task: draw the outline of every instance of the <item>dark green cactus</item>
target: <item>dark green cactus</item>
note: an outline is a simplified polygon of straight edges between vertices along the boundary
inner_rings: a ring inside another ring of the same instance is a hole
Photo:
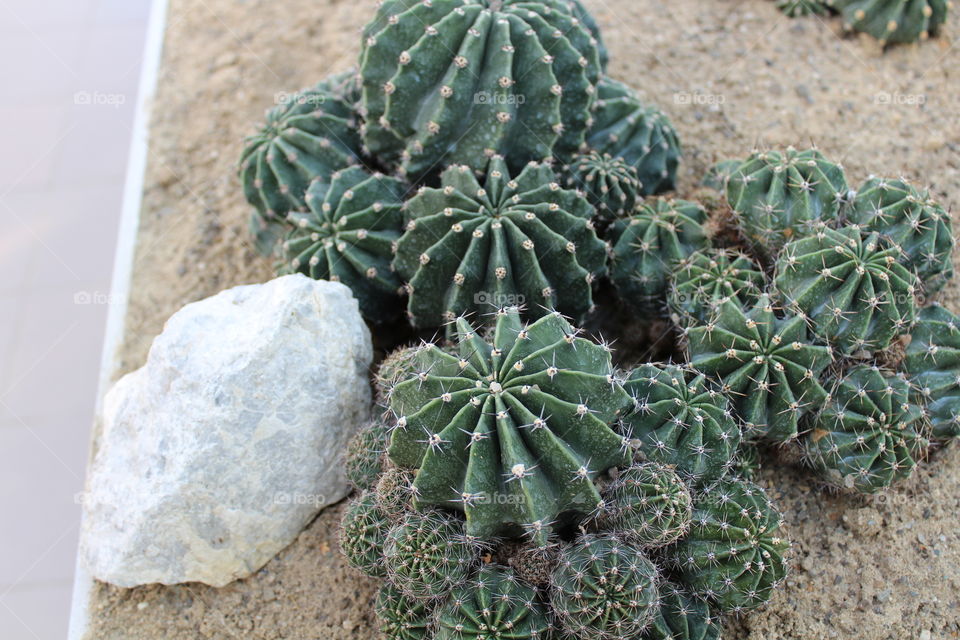
[[[419,599],[408,597],[399,589],[389,582],[384,582],[378,592],[374,607],[380,630],[388,640],[432,640],[431,630],[432,626],[432,609],[429,604]]]
[[[351,484],[357,489],[362,491],[372,488],[376,483],[382,471],[382,460],[387,448],[389,433],[387,427],[379,421],[371,421],[362,426],[348,444],[346,459],[346,475]]]
[[[773,283],[785,303],[810,318],[813,332],[844,353],[884,350],[894,337],[909,330],[916,317],[916,277],[897,261],[898,252],[876,233],[862,234],[856,227],[844,227],[837,230],[823,228],[811,236],[800,238],[786,245],[777,261]]]
[[[819,15],[826,15],[829,11],[828,0],[776,0],[777,7],[785,14],[790,17],[795,17],[804,16],[812,14]]]
[[[669,365],[646,364],[633,369],[623,386],[635,399],[636,409],[623,420],[628,437],[640,441],[637,450],[642,458],[673,466],[681,476],[693,483],[710,482],[722,476],[727,470],[741,439],[740,430],[732,415],[726,397],[707,382],[703,375],[688,367]]]
[[[782,518],[759,486],[742,480],[723,480],[695,499],[693,522],[688,536],[673,549],[673,558],[685,583],[697,593],[711,600],[720,610],[738,612],[755,607],[766,602],[785,577],[788,569],[786,554],[791,545],[782,532]]]
[[[791,147],[784,152],[774,151],[755,152],[730,176],[726,186],[726,199],[736,214],[743,234],[760,254],[769,258],[775,256],[784,243],[812,232],[824,223],[835,219],[847,195],[848,188],[842,167],[829,161],[816,149],[798,151]]]
[[[678,263],[672,271],[667,299],[669,307],[676,322],[683,326],[706,322],[717,314],[720,304],[729,299],[734,299],[746,307],[756,303],[766,284],[766,279],[760,267],[744,254],[723,249],[708,249],[695,252]]]
[[[591,204],[596,208],[598,216],[605,220],[628,215],[635,209],[638,200],[642,199],[640,192],[640,183],[635,169],[620,158],[594,151],[576,156],[572,164],[564,168],[567,175],[567,186],[576,188],[585,192]]]
[[[676,132],[666,115],[657,108],[645,106],[641,103],[635,91],[623,83],[604,76],[597,87],[597,100],[592,113],[593,122],[587,134],[586,147],[622,159],[635,169],[641,184],[640,191],[643,196],[662,193],[674,189],[676,185],[676,175],[681,155],[680,143]]]
[[[743,442],[734,459],[733,465],[730,471],[731,475],[744,480],[756,480],[761,468],[762,458],[759,447],[756,444]]]
[[[382,550],[388,531],[392,524],[388,516],[380,507],[373,492],[366,491],[349,503],[342,519],[340,531],[340,547],[349,564],[370,577],[383,577],[386,573],[382,557]]]
[[[483,340],[463,318],[456,322],[458,345],[452,354],[428,344],[418,356],[419,368],[412,379],[399,383],[390,395],[390,408],[398,418],[388,455],[400,466],[419,469],[414,483],[417,505],[436,505],[465,511],[468,534],[484,538],[521,529],[542,543],[562,512],[589,513],[601,500],[592,480],[605,470],[628,461],[626,443],[609,427],[630,405],[630,398],[614,378],[609,349],[581,337],[557,312],[524,325],[516,308],[499,311],[489,340]]]
[[[725,192],[728,180],[744,162],[738,159],[729,159],[719,161],[712,165],[700,183],[704,186],[718,191]]]
[[[362,101],[364,117],[363,140],[370,153],[415,179],[447,164],[470,163],[499,153],[507,157],[515,171],[531,160],[571,156],[583,141],[602,68],[598,43],[580,17],[586,13],[582,7],[560,0],[525,2],[518,0],[385,0],[373,21],[365,27],[360,67],[363,82]]]
[[[690,594],[681,588],[671,583],[660,583],[660,605],[651,624],[643,634],[639,640],[720,640],[722,631],[719,619],[711,614],[710,607],[706,601]]]
[[[287,216],[292,228],[283,242],[280,273],[302,273],[313,278],[340,282],[350,287],[365,319],[382,322],[389,319],[403,291],[402,283],[392,269],[393,250],[403,228],[402,198],[406,188],[401,181],[378,174],[372,174],[360,167],[351,167],[334,173],[327,179],[317,179],[312,183],[305,197],[310,212],[290,212]]]
[[[478,545],[465,535],[462,522],[452,516],[439,511],[432,510],[423,512],[408,512],[387,534],[383,547],[383,562],[388,576],[392,583],[410,597],[426,600],[432,600],[444,597],[453,587],[467,578],[478,559]]]
[[[643,547],[658,547],[672,543],[685,534],[692,516],[692,498],[684,481],[669,467],[653,463],[643,463],[634,465],[621,472],[605,496],[603,523],[605,529],[619,534]]]
[[[669,275],[677,265],[695,251],[708,247],[710,243],[703,226],[707,218],[707,212],[701,204],[687,201],[658,199],[655,203],[642,205],[633,216],[615,221],[611,233],[614,240],[611,276],[621,298],[631,307],[641,310],[661,308],[667,288]]]
[[[832,359],[831,348],[812,343],[804,317],[788,313],[779,318],[769,297],[764,293],[753,307],[745,309],[732,300],[723,304],[715,319],[707,324],[693,327],[687,331],[690,365],[718,380],[731,400],[737,413],[750,433],[775,442],[786,442],[798,436],[800,416],[818,408],[828,395],[817,379]]]
[[[551,626],[549,612],[534,589],[518,580],[509,569],[488,564],[483,567],[475,577],[455,589],[448,600],[437,612],[437,630],[434,640],[491,640],[500,638],[514,640],[547,640],[550,636]]]
[[[584,640],[618,640],[631,637],[648,627],[656,614],[659,601],[657,568],[646,558],[639,547],[610,535],[585,535],[564,549],[552,580],[551,601],[560,629],[576,638]]]
[[[359,124],[354,108],[358,93],[355,70],[331,76],[313,88],[288,96],[267,113],[266,122],[258,134],[248,138],[239,163],[241,180],[245,197],[254,208],[250,225],[259,251],[270,254],[274,245],[287,227],[284,223],[288,212],[308,210],[305,195],[310,184],[317,177],[325,179],[335,171],[343,169],[359,161],[361,143],[358,130]]]
[[[927,39],[930,35],[935,35],[946,20],[948,10],[951,4],[950,0],[827,0],[828,4],[842,13],[845,22],[849,28],[869,34],[886,44],[913,42]]]
[[[467,166],[454,166],[443,172],[441,189],[424,188],[407,203],[408,227],[398,244],[395,265],[398,272],[409,284],[409,316],[416,327],[438,326],[470,311],[486,315],[502,305],[524,305],[529,316],[543,315],[551,307],[578,318],[592,309],[592,282],[605,272],[606,246],[596,235],[592,225],[593,207],[578,192],[561,188],[553,171],[545,164],[530,164],[512,181],[503,157],[492,158],[483,187]]]
[[[861,187],[851,205],[845,212],[845,221],[865,232],[877,232],[901,251],[901,261],[917,275],[925,293],[932,294],[939,290],[954,275],[951,257],[954,245],[950,215],[925,191],[921,191],[902,179],[869,178]]]
[[[817,417],[812,429],[805,437],[807,455],[812,465],[829,482],[839,487],[850,488],[863,493],[873,493],[911,474],[918,458],[924,456],[929,442],[925,439],[926,426],[922,409],[910,401],[910,386],[904,378],[887,373],[874,366],[857,365],[836,381],[832,387],[830,401]]]
[[[931,425],[932,436],[939,439],[960,437],[960,318],[937,304],[920,310],[917,324],[911,334],[912,339],[906,349],[906,353],[901,366],[913,386],[914,401],[925,406]]]

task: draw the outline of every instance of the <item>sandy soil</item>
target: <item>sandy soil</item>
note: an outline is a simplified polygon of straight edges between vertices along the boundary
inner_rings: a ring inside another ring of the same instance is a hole
[[[954,11],[944,37],[918,46],[899,47],[884,54],[869,37],[842,37],[839,20],[786,20],[768,0],[585,0],[601,25],[612,55],[610,74],[640,88],[645,98],[669,112],[685,144],[680,195],[690,195],[705,168],[719,158],[745,155],[755,145],[817,144],[829,157],[842,160],[854,184],[872,173],[905,175],[924,183],[956,213],[960,196],[960,84],[951,74],[960,68],[960,48],[950,48],[950,36],[960,33],[960,11]],[[246,235],[247,210],[233,173],[242,143],[278,92],[294,90],[351,65],[358,51],[358,30],[373,11],[372,0],[172,0],[161,77],[154,113],[150,157],[126,338],[118,364],[118,375],[138,367],[166,318],[184,304],[237,284],[263,281],[271,277],[271,264],[254,253]],[[795,546],[794,569],[787,585],[766,608],[730,625],[726,637],[751,639],[888,638],[957,638],[960,630],[960,447],[940,454],[891,492],[871,499],[825,495],[803,473],[788,468],[766,469],[762,479],[786,513]],[[375,637],[369,606],[374,586],[347,569],[337,553],[336,526],[341,508],[328,509],[287,549],[254,576],[219,590],[197,584],[124,590],[98,584],[93,595],[91,639],[175,639],[216,638],[363,640]],[[959,311],[957,284],[946,292],[948,305]]]

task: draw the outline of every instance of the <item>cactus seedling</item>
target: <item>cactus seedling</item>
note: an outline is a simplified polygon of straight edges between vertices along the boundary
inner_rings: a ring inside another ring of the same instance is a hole
[[[601,500],[592,480],[599,474],[627,460],[625,443],[609,426],[630,406],[630,398],[614,378],[609,349],[577,336],[577,331],[556,312],[524,325],[516,308],[499,311],[488,341],[480,338],[468,322],[460,318],[456,323],[458,346],[452,354],[428,344],[418,357],[419,369],[412,379],[399,383],[390,395],[390,408],[398,418],[388,455],[400,466],[419,469],[414,482],[417,505],[438,505],[465,511],[469,535],[486,538],[520,528],[542,544],[562,512],[589,513]]]
[[[381,473],[383,455],[386,451],[389,434],[386,426],[377,421],[371,421],[360,428],[348,445],[346,459],[346,475],[351,484],[356,488],[362,491],[373,487]]]
[[[574,637],[586,640],[617,640],[630,637],[641,632],[651,623],[659,603],[658,583],[659,579],[657,570],[638,547],[610,535],[585,535],[562,551],[560,561],[554,572],[552,582],[551,601],[560,629]]]
[[[811,14],[824,15],[829,11],[827,0],[777,0],[776,3],[778,8],[785,14],[790,17],[806,16]]]
[[[828,4],[841,12],[848,27],[854,30],[867,33],[885,44],[913,42],[926,39],[931,35],[935,35],[945,21],[951,0],[828,0]]]
[[[708,249],[695,252],[678,263],[672,272],[668,294],[668,305],[676,321],[684,327],[699,323],[703,324],[716,315],[721,304],[731,298],[746,306],[754,305],[765,286],[765,276],[758,266],[745,254],[722,249]]]
[[[421,600],[409,597],[388,581],[383,583],[377,595],[375,603],[375,613],[379,621],[380,630],[385,636],[387,640],[430,640],[431,621],[432,613],[429,604]]]
[[[752,308],[745,309],[732,300],[723,304],[715,319],[704,325],[695,326],[687,331],[688,344],[691,366],[720,381],[722,388],[730,397],[739,416],[746,424],[748,429],[771,441],[784,442],[797,437],[800,417],[818,406],[828,396],[817,379],[832,359],[830,347],[812,343],[804,317],[788,313],[779,318],[769,297],[765,293]]]
[[[812,464],[826,480],[840,487],[851,488],[863,493],[873,493],[910,474],[918,458],[924,455],[928,444],[923,434],[926,428],[920,407],[910,402],[908,382],[901,377],[888,374],[873,366],[859,365],[849,370],[844,376],[835,381],[829,402],[819,415],[811,431],[805,438],[806,452]]]
[[[413,483],[414,474],[410,471],[393,466],[389,466],[379,477],[374,491],[379,505],[383,511],[393,518],[401,516],[407,510],[411,509],[414,496],[416,492]]]
[[[786,246],[776,263],[774,286],[787,303],[811,320],[813,332],[847,354],[862,350],[873,351],[885,349],[896,335],[909,330],[916,318],[916,277],[897,261],[898,252],[879,237],[878,233],[863,234],[855,227],[845,227],[838,230],[823,228],[813,235],[795,240]]]
[[[911,335],[912,339],[907,348],[902,367],[913,386],[914,401],[925,406],[930,420],[933,437],[942,439],[960,437],[960,318],[936,304],[920,310],[918,321]]]
[[[668,467],[654,463],[632,465],[619,475],[606,496],[604,521],[610,530],[621,533],[625,537],[644,547],[655,547],[667,545],[675,541],[685,533],[692,517],[692,505],[690,493],[682,479]]]
[[[712,615],[708,603],[704,600],[690,594],[681,588],[671,583],[661,583],[660,590],[661,598],[660,605],[650,626],[641,636],[641,640],[720,640],[722,630],[718,619]]]
[[[708,383],[703,375],[686,366],[646,364],[632,370],[623,387],[635,398],[636,409],[623,420],[629,438],[639,440],[638,452],[642,458],[675,467],[678,474],[694,483],[709,482],[723,475],[740,442],[740,430],[732,415],[726,397]]]
[[[529,315],[542,315],[550,307],[579,318],[592,308],[592,281],[605,272],[606,247],[597,237],[590,220],[595,210],[578,192],[561,188],[554,172],[545,164],[530,164],[513,180],[503,158],[496,156],[490,161],[483,187],[467,166],[452,166],[443,173],[441,189],[424,188],[408,202],[409,226],[398,244],[394,265],[409,285],[408,313],[416,327],[438,326],[468,312],[488,313],[505,304],[524,304]]]
[[[767,601],[787,573],[786,553],[791,545],[781,532],[782,519],[761,488],[749,482],[738,480],[723,480],[695,500],[693,522],[688,536],[678,544],[673,553],[678,568],[685,582],[697,593],[713,601],[721,610],[737,612],[755,607]]]
[[[380,508],[373,492],[365,491],[357,498],[350,502],[345,512],[341,523],[340,542],[342,552],[350,565],[371,577],[381,577],[385,575],[381,552],[388,531],[391,525],[388,515]]]
[[[638,199],[642,198],[640,192],[640,183],[635,169],[621,158],[594,151],[576,156],[572,164],[564,169],[568,176],[567,185],[584,191],[600,217],[605,220],[628,215],[635,209]]]

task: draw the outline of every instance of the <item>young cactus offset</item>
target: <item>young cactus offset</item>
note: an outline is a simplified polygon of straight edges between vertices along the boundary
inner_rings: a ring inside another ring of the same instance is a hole
[[[633,89],[604,75],[597,88],[597,101],[593,110],[593,122],[587,134],[586,147],[619,158],[635,169],[640,183],[640,193],[644,196],[662,193],[674,189],[676,185],[676,175],[681,155],[680,143],[676,132],[666,115],[657,108],[644,106]]]
[[[723,304],[715,319],[706,324],[693,327],[687,331],[690,365],[718,380],[733,403],[736,411],[751,433],[775,442],[785,442],[797,437],[800,417],[818,407],[828,395],[818,381],[820,374],[833,361],[830,347],[812,343],[804,317],[787,312],[782,318],[778,316],[768,295],[764,294],[753,307],[745,309],[732,300]]]
[[[689,534],[672,551],[675,563],[685,583],[697,593],[711,600],[720,610],[738,612],[758,606],[766,602],[785,577],[788,569],[786,554],[791,546],[781,530],[782,518],[759,486],[743,480],[723,480],[695,500],[693,521]]]
[[[275,243],[287,225],[283,224],[289,211],[307,211],[305,195],[311,182],[316,178],[326,179],[333,173],[358,162],[361,145],[354,108],[357,97],[356,72],[352,71],[329,77],[315,87],[289,96],[268,112],[266,122],[258,134],[248,138],[238,166],[246,200],[255,208],[251,218],[251,230],[254,234],[258,250],[265,254],[270,254]]]
[[[362,491],[372,488],[376,483],[382,471],[382,460],[386,450],[389,437],[389,432],[386,426],[378,421],[371,421],[361,427],[348,444],[345,466],[347,478],[354,487]]]
[[[828,4],[828,0],[776,0],[777,7],[785,14],[790,17],[796,17],[810,15],[810,14],[823,15],[827,14],[829,10]]]
[[[431,630],[432,626],[432,610],[429,603],[408,596],[388,581],[383,583],[376,597],[374,608],[380,630],[388,640],[432,640]]]
[[[390,408],[398,418],[388,455],[397,465],[418,469],[414,483],[417,505],[436,505],[465,511],[467,533],[484,538],[522,530],[542,544],[562,513],[585,514],[593,511],[602,500],[592,480],[599,474],[628,460],[626,444],[610,427],[630,405],[630,398],[615,379],[609,349],[577,336],[578,331],[556,312],[524,325],[517,309],[501,310],[486,341],[462,318],[456,324],[458,345],[452,354],[430,345],[421,350],[415,377],[398,384],[390,395]]]
[[[598,216],[606,221],[630,214],[642,198],[640,191],[640,183],[635,169],[620,158],[594,151],[576,156],[572,164],[564,169],[567,176],[567,186],[576,188],[585,192],[591,204],[596,208]]]
[[[669,365],[645,364],[633,370],[624,383],[625,390],[635,398],[636,409],[623,420],[628,437],[639,441],[638,451],[643,458],[660,463],[673,466],[682,477],[695,484],[710,482],[719,478],[727,471],[741,440],[740,429],[733,417],[726,397],[713,387],[702,374],[688,367]]]
[[[847,195],[848,188],[842,167],[831,162],[815,149],[799,151],[791,147],[784,152],[774,151],[755,152],[731,175],[726,184],[726,199],[737,215],[743,234],[763,257],[773,258],[786,241],[809,234],[824,223],[835,219]]]
[[[424,188],[407,203],[408,227],[398,244],[394,265],[409,285],[408,314],[416,327],[438,326],[471,311],[486,316],[502,305],[524,305],[528,315],[542,315],[552,307],[579,319],[593,307],[592,282],[605,272],[606,248],[604,242],[597,238],[591,220],[595,210],[578,192],[561,188],[553,171],[545,164],[530,164],[512,180],[504,159],[498,156],[490,161],[482,187],[468,166],[454,166],[443,172],[441,189]]]
[[[370,152],[415,179],[447,164],[475,162],[480,158],[502,153],[516,170],[529,161],[573,155],[583,141],[602,68],[597,40],[578,16],[586,12],[580,5],[552,0],[526,2],[518,0],[385,0],[373,21],[365,27],[360,67],[363,82],[362,103],[365,120],[363,140]]]
[[[686,532],[692,516],[692,499],[686,484],[675,472],[668,467],[654,463],[645,463],[632,466],[620,473],[605,497],[603,524],[605,529],[616,532],[644,547],[660,547],[674,542]]]
[[[911,334],[911,339],[901,366],[912,384],[914,401],[925,406],[931,424],[932,436],[939,439],[960,438],[960,318],[936,304],[920,310],[917,324]]]
[[[925,39],[935,34],[944,23],[951,4],[950,0],[828,0],[828,4],[841,12],[848,27],[857,31],[868,33],[885,44],[907,43]]]
[[[765,287],[766,280],[762,270],[753,260],[744,254],[724,249],[708,249],[695,252],[678,263],[671,274],[667,299],[669,307],[676,321],[682,326],[704,323],[717,314],[720,304],[732,298],[745,306],[754,305]]]
[[[719,618],[713,615],[707,602],[700,598],[692,595],[683,589],[671,583],[660,583],[660,605],[651,624],[644,632],[639,640],[720,640],[722,631]]]
[[[773,283],[775,289],[787,304],[810,319],[813,332],[845,354],[861,351],[877,351],[887,348],[894,337],[909,330],[915,320],[917,283],[916,277],[897,261],[898,252],[875,232],[863,235],[856,227],[844,227],[837,230],[822,228],[811,236],[798,239],[786,245],[777,261]]]
[[[378,174],[372,174],[359,167],[351,167],[332,174],[329,179],[318,179],[313,182],[305,197],[310,212],[292,212],[287,215],[293,228],[283,241],[281,273],[302,273],[313,278],[340,282],[350,287],[364,317],[373,321],[386,321],[396,307],[402,290],[402,283],[392,270],[393,249],[403,230],[402,198],[406,188],[399,180]]]
[[[342,519],[340,531],[340,542],[341,550],[350,565],[367,575],[373,577],[383,577],[386,573],[383,563],[382,552],[387,533],[392,524],[388,515],[381,509],[373,492],[366,491],[349,503]]]
[[[702,186],[719,191],[725,192],[727,183],[731,177],[744,162],[739,159],[725,159],[717,162],[709,167],[704,177],[701,181]]]
[[[804,439],[807,455],[812,464],[826,480],[839,487],[851,488],[863,493],[873,493],[910,474],[918,459],[925,454],[928,444],[925,436],[926,426],[921,408],[910,401],[910,386],[904,378],[884,372],[875,366],[859,365],[849,370],[844,376],[835,381],[828,404],[819,414],[810,433]]]

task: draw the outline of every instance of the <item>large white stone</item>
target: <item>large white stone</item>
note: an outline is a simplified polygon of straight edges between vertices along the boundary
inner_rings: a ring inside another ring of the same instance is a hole
[[[186,306],[172,316],[153,344],[145,366],[119,380],[106,395],[102,417],[103,428],[84,499],[85,514],[80,553],[93,577],[121,586],[194,581],[220,586],[251,574],[292,541],[321,508],[342,499],[348,491],[342,461],[345,446],[357,427],[369,417],[371,397],[367,374],[372,358],[371,339],[348,287],[293,274],[261,285],[240,286]]]

